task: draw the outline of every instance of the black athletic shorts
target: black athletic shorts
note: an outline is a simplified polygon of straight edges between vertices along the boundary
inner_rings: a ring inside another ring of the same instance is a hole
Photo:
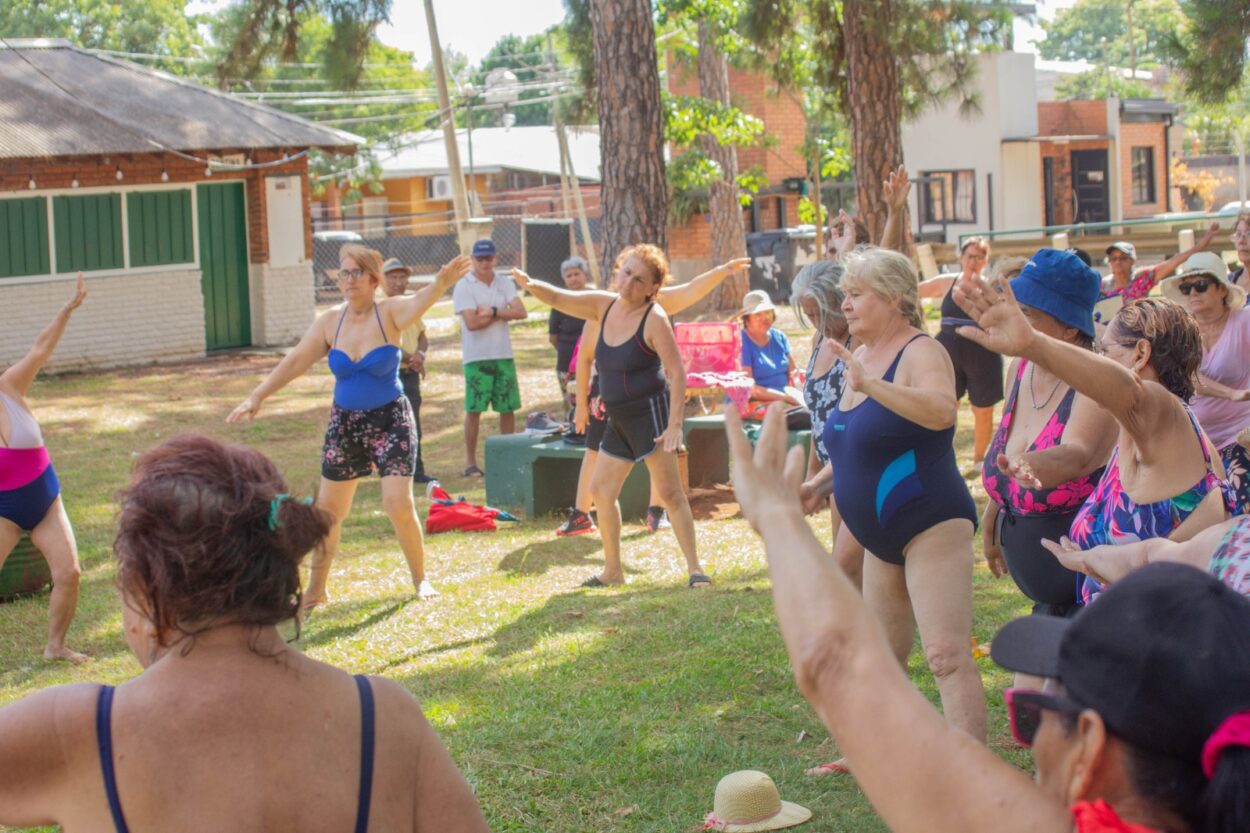
[[[1004,399],[1003,362],[1002,357],[961,336],[951,327],[942,327],[936,339],[947,351],[953,362],[955,374],[957,401],[967,394],[970,402],[974,407],[991,407]]]
[[[608,417],[604,436],[599,450],[602,454],[632,462],[637,462],[649,456],[657,448],[656,439],[667,429],[669,418],[669,394],[666,390],[640,401],[608,408]]]

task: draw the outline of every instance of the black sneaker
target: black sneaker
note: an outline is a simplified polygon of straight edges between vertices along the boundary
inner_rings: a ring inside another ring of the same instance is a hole
[[[574,508],[566,520],[556,531],[557,536],[565,537],[593,533],[597,531],[597,527],[589,515]]]
[[[654,533],[661,529],[669,529],[671,526],[665,509],[660,506],[649,506],[647,511],[646,524],[648,531]]]
[[[425,485],[432,482],[437,482],[437,478],[431,475],[425,473],[421,473],[413,476],[414,483]]]

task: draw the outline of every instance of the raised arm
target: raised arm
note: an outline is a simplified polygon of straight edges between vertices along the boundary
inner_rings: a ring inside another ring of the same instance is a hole
[[[263,402],[271,395],[306,372],[315,363],[328,354],[330,346],[326,339],[324,322],[334,311],[327,311],[316,319],[299,342],[249,395],[246,399],[227,416],[226,422],[232,424],[244,419],[251,420],[257,415]]]
[[[894,250],[906,255],[904,217],[911,185],[905,166],[901,165],[887,176],[883,184],[883,197],[887,205],[887,217],[882,232],[880,247]]]
[[[1135,373],[1110,359],[1035,331],[1024,317],[1008,282],[1001,282],[995,288],[979,277],[962,278],[955,284],[955,299],[979,326],[958,327],[958,334],[1002,355],[1021,356],[1050,371],[1072,387],[1110,412],[1143,452],[1147,451],[1152,437],[1162,425],[1178,416],[1179,400],[1161,385],[1144,381]]]
[[[1220,229],[1219,221],[1211,221],[1206,232],[1191,248],[1179,253],[1151,268],[1153,272],[1154,283],[1160,282],[1173,274],[1190,256],[1206,250],[1210,246]]]
[[[676,452],[683,442],[683,428],[686,382],[686,374],[672,325],[662,310],[655,310],[648,316],[644,332],[644,338],[650,348],[658,354],[669,385],[670,397],[669,420],[668,425],[657,441],[665,451]]]
[[[25,396],[38,373],[50,358],[67,327],[72,314],[85,300],[87,292],[82,272],[78,272],[75,293],[62,307],[39,335],[25,356],[6,370],[0,377],[0,382],[21,396]]]
[[[94,756],[94,705],[99,689],[96,685],[78,684],[44,689],[0,709],[0,824],[23,828],[51,824],[68,814],[68,808],[81,801],[82,784],[74,784],[74,774],[85,767],[77,766],[81,744],[89,745]],[[100,777],[97,763],[94,777]]]
[[[796,493],[803,469],[802,449],[787,450],[782,409],[771,407],[754,452],[742,431],[741,419],[730,408],[726,413],[735,493],[744,514],[763,540],[769,567],[776,615],[798,684],[846,758],[854,777],[890,830],[900,833],[997,833],[1002,830],[1071,833],[1073,822],[1060,802],[1046,796],[1026,775],[945,721],[907,679],[888,646],[880,624],[804,521]]]
[[[446,263],[437,274],[434,282],[422,288],[412,295],[405,295],[386,299],[378,305],[390,315],[393,328],[402,331],[419,318],[431,307],[459,280],[470,270],[473,261],[467,256],[461,255]]]
[[[613,293],[597,290],[585,290],[574,292],[560,288],[546,282],[530,278],[524,271],[514,268],[512,274],[518,288],[526,290],[541,302],[566,314],[585,320],[599,320],[608,306],[617,296]]]
[[[900,416],[931,430],[942,430],[956,424],[958,405],[954,395],[953,372],[944,349],[931,339],[922,340],[905,350],[894,382],[886,382],[883,378],[870,376],[853,353],[843,345],[833,341],[830,346],[846,364],[846,383],[850,389],[864,393]]]
[[[750,266],[751,260],[748,256],[732,260],[697,276],[686,283],[662,288],[655,300],[669,316],[674,316],[699,302],[730,276]]]

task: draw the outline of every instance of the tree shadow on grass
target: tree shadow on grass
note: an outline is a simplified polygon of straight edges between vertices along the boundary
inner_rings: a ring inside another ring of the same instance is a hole
[[[586,566],[596,566],[603,560],[590,558],[590,554],[602,551],[601,540],[595,536],[580,536],[572,538],[560,538],[524,545],[510,552],[499,562],[498,569],[502,572],[515,576],[524,575],[541,575],[554,567],[575,565]]]
[[[295,643],[304,650],[355,634],[387,619],[415,600],[413,596],[405,595],[401,597],[391,597],[389,604],[378,606],[388,600],[375,598],[347,603],[332,603],[319,607],[301,623],[300,637]],[[356,614],[364,611],[371,611],[362,617]]]

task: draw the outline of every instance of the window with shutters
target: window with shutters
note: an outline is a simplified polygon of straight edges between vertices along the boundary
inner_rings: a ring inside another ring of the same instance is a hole
[[[170,264],[192,263],[194,259],[191,200],[191,192],[186,189],[133,192],[127,194],[127,232],[129,243],[130,266],[135,268]]]
[[[33,275],[47,275],[50,271],[50,257],[46,197],[0,200],[0,279]]]
[[[53,197],[53,219],[57,273],[119,269],[125,265],[122,235],[121,194],[116,193]]]

